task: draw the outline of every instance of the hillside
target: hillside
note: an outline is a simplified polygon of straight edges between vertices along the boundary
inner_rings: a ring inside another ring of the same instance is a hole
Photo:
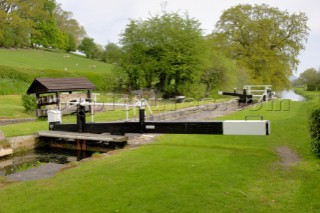
[[[68,53],[51,50],[27,49],[0,49],[0,65],[19,67],[27,68],[42,69],[76,71],[86,71],[103,72],[107,72],[112,69],[113,65],[108,64],[86,58],[82,56]]]
[[[39,77],[86,77],[96,85],[99,90],[108,90],[108,86],[111,86],[105,83],[110,79],[110,82],[114,82],[113,77],[114,77],[113,70],[114,65],[112,65],[89,59],[82,56],[53,50],[27,49],[0,49],[0,95],[15,94],[19,94],[25,92],[29,85],[30,85],[34,78]]]

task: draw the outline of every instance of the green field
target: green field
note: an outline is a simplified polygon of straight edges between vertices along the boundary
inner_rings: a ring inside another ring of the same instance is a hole
[[[35,78],[42,77],[52,78],[77,77],[84,77],[91,81],[91,82],[96,85],[98,91],[105,91],[112,90],[112,86],[115,82],[115,78],[119,77],[119,73],[114,73],[114,65],[104,63],[73,54],[69,54],[61,51],[44,49],[0,49],[0,95],[9,95],[25,93]]]
[[[18,95],[5,95],[7,96],[0,95],[0,119],[20,118],[24,118],[33,117],[35,116],[32,114],[26,113],[24,108],[22,104],[21,97]]]
[[[306,102],[290,102],[290,108],[280,109],[280,102],[275,102],[273,106],[263,105],[259,110],[250,108],[225,117],[222,119],[242,119],[247,115],[260,115],[271,121],[271,136],[229,136],[207,135],[164,135],[158,138],[156,142],[133,149],[127,149],[117,152],[113,155],[78,164],[73,168],[62,172],[51,178],[37,181],[30,181],[3,185],[0,190],[0,199],[4,201],[0,203],[0,212],[175,212],[316,212],[320,211],[318,187],[320,180],[320,162],[309,153],[309,140],[307,128],[307,110],[310,104]],[[299,162],[291,166],[285,166],[281,164],[281,157],[276,151],[278,147],[288,147],[299,155]]]
[[[0,65],[10,66],[15,67],[19,67],[44,70],[46,69],[55,70],[70,71],[74,72],[81,71],[103,72],[107,72],[114,66],[109,64],[100,62],[85,58],[85,57],[73,54],[70,54],[53,50],[21,49],[0,49]]]
[[[295,93],[300,94],[307,98],[310,102],[313,102],[318,103],[320,100],[320,91],[307,91],[303,88],[295,88]]]

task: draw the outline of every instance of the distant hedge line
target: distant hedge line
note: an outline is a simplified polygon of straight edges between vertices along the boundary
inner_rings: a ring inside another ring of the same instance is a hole
[[[25,68],[15,67],[6,66],[0,65],[0,95],[16,94],[20,94],[25,92],[31,84],[35,78],[42,77],[54,78],[61,77],[84,77],[91,81],[96,86],[98,91],[109,91],[113,90],[115,86],[115,82],[117,82],[116,75],[112,73],[104,73],[98,72],[100,73],[88,72],[76,72],[53,70],[41,70]]]

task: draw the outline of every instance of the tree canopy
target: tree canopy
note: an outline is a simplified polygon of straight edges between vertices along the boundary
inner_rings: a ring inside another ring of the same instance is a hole
[[[123,57],[121,61],[121,65],[126,71],[129,77],[129,85],[132,89],[136,89],[145,87],[150,88],[156,88],[167,95],[189,94],[200,87],[191,88],[200,83],[201,75],[205,68],[207,56],[207,49],[205,45],[205,38],[203,37],[199,22],[191,18],[186,13],[182,16],[176,13],[170,13],[164,12],[163,14],[153,16],[145,21],[139,20],[132,20],[127,26],[124,32],[121,36],[121,41],[123,53]]]
[[[320,87],[320,67],[317,71],[315,68],[309,68],[300,74],[299,79],[301,82],[307,86],[307,90],[311,91],[316,90],[318,90]]]
[[[272,84],[278,87],[286,87],[290,84],[288,79],[296,69],[299,62],[297,57],[304,46],[307,39],[309,29],[307,26],[308,19],[304,13],[298,13],[290,14],[286,11],[281,11],[277,8],[270,7],[264,4],[260,5],[256,5],[240,4],[225,11],[220,18],[212,35],[212,37],[215,41],[218,48],[226,54],[226,56],[236,60],[241,65],[249,69],[250,81],[253,84]]]
[[[107,63],[113,64],[117,64],[119,63],[121,58],[122,52],[121,48],[116,44],[114,43],[110,43],[110,42],[105,46],[105,50],[103,54],[103,58],[102,60]]]
[[[16,48],[21,47],[27,47],[38,46],[51,47],[68,50],[67,51],[75,50],[81,39],[84,37],[85,33],[84,28],[80,26],[76,20],[71,18],[72,14],[62,10],[59,4],[57,4],[55,0],[12,0],[8,1],[4,0],[0,0],[0,47],[12,47]]]
[[[78,49],[85,53],[88,58],[96,59],[116,65],[117,72],[122,69],[128,76],[121,75],[121,86],[126,83],[128,90],[144,88],[152,88],[162,92],[164,96],[185,95],[196,97],[210,96],[218,88],[228,89],[236,87],[241,87],[245,84],[271,84],[277,89],[289,87],[289,78],[296,69],[299,62],[297,57],[304,48],[309,31],[307,24],[308,18],[304,13],[290,13],[264,4],[258,5],[240,4],[224,11],[216,25],[215,29],[210,35],[204,36],[199,21],[190,17],[187,12],[183,14],[163,11],[144,20],[130,20],[120,37],[119,47],[116,43],[110,43],[103,47],[95,43],[93,38],[88,37],[83,27],[72,17],[72,13],[64,10],[53,0],[0,0],[0,47],[33,47],[37,46],[50,47],[71,51]]]

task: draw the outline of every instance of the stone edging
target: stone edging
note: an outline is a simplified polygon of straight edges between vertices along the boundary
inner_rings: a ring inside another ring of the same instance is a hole
[[[0,126],[5,125],[19,123],[26,122],[35,121],[36,118],[23,118],[19,119],[0,119]]]
[[[14,154],[15,153],[27,150],[30,150],[35,148],[38,141],[34,135],[31,135],[27,136],[21,136],[9,138],[5,139],[9,142],[10,146],[9,148],[4,148],[0,146],[0,158],[5,156]]]

